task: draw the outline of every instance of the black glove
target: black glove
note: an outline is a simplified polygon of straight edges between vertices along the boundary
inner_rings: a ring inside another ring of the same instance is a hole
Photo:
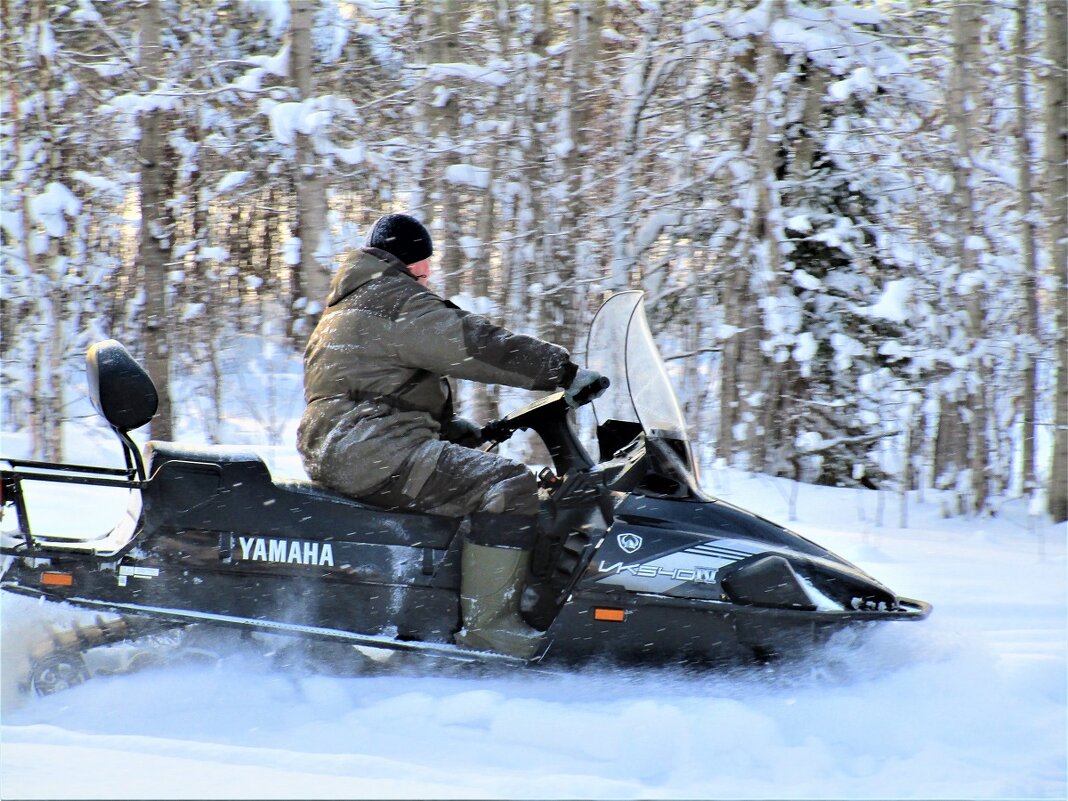
[[[504,420],[496,420],[488,423],[481,429],[481,438],[482,442],[489,442],[500,443],[508,440],[515,433],[515,429],[509,427]]]
[[[441,438],[450,442],[466,447],[474,448],[482,444],[481,428],[465,418],[459,417],[454,417],[442,425],[441,432]]]
[[[601,396],[610,384],[609,379],[594,371],[586,369],[579,369],[565,391],[565,401],[571,408],[576,408]]]

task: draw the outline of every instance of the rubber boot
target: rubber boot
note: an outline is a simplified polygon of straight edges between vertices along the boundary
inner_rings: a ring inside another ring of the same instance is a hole
[[[507,547],[479,545],[465,539],[461,562],[461,609],[465,626],[454,636],[458,645],[475,650],[490,650],[516,657],[528,658],[534,654],[540,642],[542,633],[526,624],[519,616],[519,607],[521,586],[526,574],[530,558],[530,551]]]

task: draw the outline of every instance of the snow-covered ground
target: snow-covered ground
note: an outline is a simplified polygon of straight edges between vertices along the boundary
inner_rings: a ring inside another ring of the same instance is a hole
[[[6,594],[0,601],[3,699],[0,733],[0,798],[904,798],[1066,798],[1066,779],[1066,536],[1067,528],[1028,518],[1024,503],[1007,502],[994,518],[943,520],[934,497],[911,501],[909,528],[897,528],[897,500],[889,498],[879,526],[878,493],[801,486],[791,527],[857,563],[902,595],[926,599],[935,605],[927,622],[886,624],[865,636],[840,639],[806,658],[752,669],[698,674],[599,668],[568,672],[504,672],[434,665],[387,665],[376,674],[348,677],[294,665],[276,640],[216,642],[215,659],[181,661],[103,678],[44,699],[14,693],[17,666],[41,621],[72,619],[71,611]],[[98,489],[49,487],[30,502],[38,530],[105,530],[124,505],[121,497],[102,499]],[[790,483],[722,469],[705,473],[712,493],[786,523]],[[71,458],[92,457],[113,448],[103,431],[80,428],[67,433]],[[300,471],[290,446],[262,447],[277,475]],[[11,456],[27,447],[24,435],[5,432],[2,451]]]

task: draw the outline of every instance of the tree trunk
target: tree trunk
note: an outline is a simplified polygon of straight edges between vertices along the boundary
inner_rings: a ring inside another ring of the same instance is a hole
[[[296,162],[294,176],[297,203],[296,214],[296,236],[300,241],[299,296],[304,299],[303,309],[304,315],[303,324],[296,329],[302,342],[307,339],[317,322],[328,292],[331,276],[325,260],[318,255],[326,232],[327,208],[327,185],[318,162],[318,157],[308,136],[298,131],[295,137]],[[314,96],[311,32],[315,8],[319,5],[311,0],[291,0],[291,29],[290,74],[301,101],[307,101]]]
[[[719,449],[720,455],[735,463],[749,437],[749,429],[755,426],[755,416],[749,408],[749,399],[758,389],[758,383],[763,372],[763,356],[758,345],[763,334],[758,315],[759,310],[751,289],[751,263],[750,254],[753,243],[745,226],[745,214],[740,204],[730,204],[726,213],[730,215],[736,231],[728,241],[725,274],[722,280],[720,296],[727,333],[723,346],[720,376],[720,408]],[[752,136],[751,118],[739,110],[752,108],[756,93],[756,86],[750,77],[756,69],[755,49],[749,48],[735,58],[736,65],[731,74],[729,92],[730,107],[738,110],[730,123],[729,139],[741,155],[749,149]],[[731,188],[732,193],[744,192],[745,187],[734,183]],[[744,466],[751,468],[755,467],[751,460]]]
[[[173,415],[169,388],[170,356],[168,337],[170,319],[167,294],[167,272],[170,259],[173,225],[167,206],[167,193],[173,182],[173,162],[166,152],[163,125],[164,112],[158,108],[142,113],[139,158],[141,166],[141,217],[139,257],[144,276],[145,296],[144,318],[145,364],[148,373],[157,387],[159,406],[150,426],[153,439],[173,440]],[[149,83],[149,89],[155,88],[162,66],[161,32],[162,16],[159,0],[146,0],[141,9],[140,66]]]
[[[1017,25],[1014,58],[1015,73],[1014,90],[1017,113],[1017,129],[1016,136],[1019,184],[1021,260],[1025,309],[1024,329],[1025,345],[1023,372],[1022,414],[1023,432],[1022,474],[1024,494],[1031,494],[1036,488],[1035,440],[1037,417],[1038,352],[1040,339],[1038,320],[1038,265],[1036,253],[1036,226],[1033,218],[1032,187],[1032,156],[1030,144],[1030,108],[1027,98],[1027,80],[1031,73],[1028,62],[1028,34],[1030,7],[1029,0],[1017,0]]]
[[[464,255],[459,240],[464,233],[457,190],[447,177],[447,168],[460,162],[455,145],[460,138],[459,123],[462,93],[457,89],[457,78],[446,78],[433,86],[435,93],[427,106],[430,140],[428,144],[431,155],[427,168],[433,189],[431,204],[440,222],[435,243],[436,271],[442,295],[448,299],[464,290]],[[437,0],[431,4],[429,23],[428,63],[451,63],[459,61],[459,23],[461,11],[457,0]]]
[[[1057,380],[1054,399],[1055,412],[1052,461],[1048,497],[1048,511],[1055,522],[1068,521],[1068,104],[1065,97],[1068,92],[1068,76],[1065,69],[1068,64],[1068,4],[1063,0],[1048,0],[1046,8],[1046,56],[1048,63],[1048,77],[1046,83],[1046,137],[1045,144],[1046,192],[1052,261],[1056,285],[1053,328],[1056,333],[1056,364]]]
[[[953,52],[953,73],[949,112],[956,133],[955,208],[957,226],[956,253],[962,276],[972,284],[965,301],[969,349],[965,396],[959,399],[959,413],[966,426],[967,456],[962,461],[970,472],[964,500],[967,513],[978,514],[985,508],[988,489],[989,442],[987,433],[988,413],[983,390],[987,371],[981,355],[986,323],[985,291],[978,261],[976,242],[982,235],[975,213],[976,199],[973,192],[974,174],[972,137],[978,128],[975,112],[981,100],[977,79],[980,30],[982,25],[978,6],[959,2],[952,10]]]
[[[12,428],[35,427],[34,417],[31,413],[32,396],[15,381],[9,365],[20,361],[29,362],[28,339],[20,334],[25,320],[31,318],[33,311],[30,302],[24,298],[12,298],[5,292],[0,294],[0,405],[0,417]],[[24,121],[20,112],[21,107],[20,80],[10,79],[4,82],[8,100],[8,112],[6,116],[12,156],[16,163],[24,163]],[[0,54],[5,64],[14,65],[18,58],[18,33],[14,13],[8,0],[0,0],[0,17],[6,22],[0,28]],[[19,180],[13,182],[18,200],[17,213],[24,230],[28,229],[30,217],[27,176],[18,170]],[[35,275],[39,269],[30,236],[23,236],[18,244],[14,261],[20,261],[27,274]]]
[[[657,80],[658,39],[662,22],[660,8],[654,8],[650,13],[654,15],[651,26],[643,26],[642,41],[629,69],[635,72],[625,77],[617,152],[618,167],[611,210],[612,261],[609,287],[615,291],[626,290],[637,283],[635,250],[633,241],[636,218],[634,207],[638,185],[639,153],[645,129],[643,117]]]
[[[516,129],[520,132],[519,159],[520,185],[518,192],[516,215],[517,222],[516,241],[511,259],[506,258],[509,278],[509,306],[516,314],[510,318],[510,324],[517,325],[522,318],[526,329],[528,325],[537,328],[543,296],[531,297],[530,286],[540,279],[544,265],[545,191],[547,182],[546,145],[543,137],[551,114],[542,90],[547,80],[547,51],[551,30],[551,8],[548,0],[538,0],[534,5],[527,48],[537,57],[525,61],[522,90],[522,105],[518,110]]]
[[[572,6],[570,40],[565,75],[564,98],[566,131],[562,132],[561,140],[567,147],[561,160],[563,195],[563,204],[555,218],[545,221],[554,228],[550,246],[552,275],[548,302],[550,325],[547,329],[547,338],[572,350],[578,338],[576,320],[580,299],[576,281],[583,239],[578,227],[586,212],[582,194],[583,176],[590,158],[588,138],[596,65],[599,58],[604,12],[604,0],[584,0]]]
[[[779,131],[772,120],[781,114],[773,107],[774,82],[782,68],[782,58],[770,35],[771,24],[785,16],[784,0],[772,0],[768,7],[770,31],[760,38],[757,62],[757,79],[760,83],[753,106],[756,128],[751,145],[751,160],[755,167],[756,209],[750,224],[752,240],[756,250],[751,281],[764,298],[776,297],[782,269],[782,228],[780,199],[777,192],[776,168]],[[796,421],[792,409],[791,393],[782,392],[797,376],[797,365],[788,359],[781,362],[766,361],[760,376],[752,374],[753,386],[760,382],[759,402],[749,404],[760,424],[748,426],[747,451],[752,455],[755,469],[778,473],[782,466],[778,462],[783,449],[792,449],[795,436]]]
[[[62,365],[66,341],[67,315],[67,300],[64,249],[66,240],[49,235],[47,250],[39,254],[38,265],[49,277],[46,293],[36,300],[40,319],[48,321],[47,328],[39,333],[38,353],[32,364],[35,374],[33,395],[37,411],[32,442],[34,456],[53,461],[62,461],[62,422],[64,403],[64,379]],[[45,125],[41,133],[42,149],[48,160],[39,174],[40,184],[47,185],[62,178],[62,142],[58,140],[59,111],[56,107],[53,65],[49,57],[38,51],[35,56],[40,92],[44,102],[43,117]],[[39,0],[32,7],[32,20],[39,30],[50,25],[48,4]],[[31,220],[28,207],[24,204],[24,221],[28,226]],[[34,237],[26,236],[25,240],[30,243]]]
[[[478,298],[490,299],[495,297],[492,264],[492,243],[494,238],[497,213],[495,186],[499,170],[501,143],[501,134],[495,129],[490,134],[489,140],[484,147],[487,182],[481,198],[476,224],[477,254],[472,258],[465,257],[465,272],[469,274],[473,295]],[[497,386],[470,381],[470,410],[468,416],[478,425],[499,417]],[[494,9],[493,15],[497,40],[501,43],[501,60],[507,62],[509,48],[510,24],[505,0],[497,0],[502,6]],[[503,96],[508,91],[507,87],[492,90],[492,101],[487,112],[487,120],[498,121],[504,116]]]

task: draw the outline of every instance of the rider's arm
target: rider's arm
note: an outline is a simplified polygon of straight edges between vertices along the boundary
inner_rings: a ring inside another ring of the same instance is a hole
[[[468,380],[509,385],[528,389],[549,390],[570,384],[577,370],[566,349],[533,337],[512,332],[478,315],[467,312],[426,290],[412,295],[405,304],[396,322],[395,337],[398,361],[408,366]]]

